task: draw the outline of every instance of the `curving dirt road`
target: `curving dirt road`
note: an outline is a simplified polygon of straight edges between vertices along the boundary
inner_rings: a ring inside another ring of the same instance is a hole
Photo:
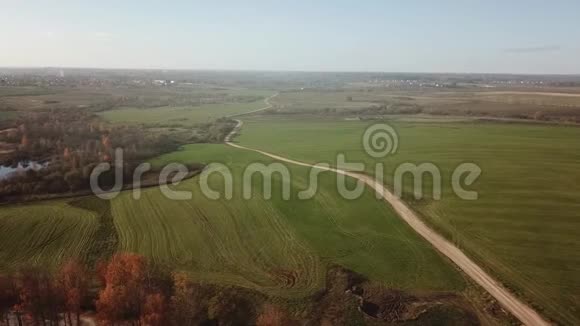
[[[283,157],[275,154],[239,145],[231,142],[232,137],[238,133],[244,123],[237,119],[237,125],[227,137],[225,141],[227,145],[240,149],[256,152],[282,162],[329,171],[355,178],[364,183],[379,193],[393,208],[398,215],[420,235],[433,245],[433,247],[452,261],[466,274],[495,298],[504,308],[510,312],[525,325],[552,325],[531,307],[519,299],[487,273],[457,247],[430,228],[398,197],[394,195],[381,183],[369,176],[334,168],[321,167]],[[267,98],[265,102],[269,106],[265,109],[272,107]]]
[[[238,117],[239,116],[246,115],[262,111],[272,108],[273,105],[269,102],[271,99],[279,95],[279,93],[276,93],[264,99],[264,103],[268,106],[262,108],[246,112],[235,114],[228,116],[228,118]],[[229,136],[232,134],[230,133],[228,136]]]

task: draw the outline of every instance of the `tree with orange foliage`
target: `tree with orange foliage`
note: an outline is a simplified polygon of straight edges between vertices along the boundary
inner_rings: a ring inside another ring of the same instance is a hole
[[[21,148],[28,148],[28,147],[30,143],[28,136],[25,134],[24,134],[21,139],[20,146],[21,144]]]
[[[12,277],[0,275],[0,318],[9,326],[9,321],[8,314],[10,310],[17,302],[17,297],[14,284]]]
[[[88,274],[86,268],[82,264],[74,260],[72,260],[65,263],[61,268],[58,275],[58,283],[63,295],[66,314],[67,319],[70,325],[72,325],[72,321],[71,314],[75,316],[76,324],[80,326],[80,316],[82,303],[88,292]]]
[[[173,324],[178,325],[193,325],[198,323],[202,312],[201,298],[203,295],[202,289],[191,281],[187,274],[182,272],[177,272],[173,274],[173,295],[171,298],[171,314],[173,318]]]
[[[100,320],[106,323],[113,323],[127,321],[137,321],[139,320],[146,292],[144,288],[147,275],[147,265],[144,257],[135,254],[125,253],[121,253],[113,256],[107,266],[105,273],[105,287],[100,293],[96,304],[98,316]]]
[[[64,151],[63,152],[63,158],[64,160],[68,160],[70,158],[71,154],[71,149],[70,151],[69,147],[65,147]]]
[[[167,315],[166,299],[164,295],[160,293],[156,293],[154,294],[150,294],[145,297],[145,301],[143,305],[143,309],[140,320],[143,325],[150,326],[163,326],[167,324]]]
[[[101,142],[105,150],[106,151],[110,150],[112,146],[111,144],[111,140],[109,135],[103,135],[101,138]]]
[[[108,266],[108,262],[107,261],[103,259],[99,259],[96,263],[95,272],[96,270],[96,277],[99,282],[103,288],[106,284],[106,275]]]
[[[36,268],[30,268],[19,272],[16,282],[19,303],[14,306],[14,310],[19,314],[26,313],[30,318],[34,320],[35,325],[42,324],[46,324],[46,319],[54,322],[58,322],[58,314],[61,309],[62,298],[54,285],[53,279],[49,273],[43,270]]]
[[[258,317],[256,321],[256,326],[283,326],[290,325],[291,322],[286,313],[280,308],[276,306],[270,304],[266,304],[263,309],[262,313]]]
[[[250,302],[249,302],[234,288],[225,288],[220,291],[208,301],[207,313],[210,319],[218,323],[218,325],[249,324],[253,308]]]

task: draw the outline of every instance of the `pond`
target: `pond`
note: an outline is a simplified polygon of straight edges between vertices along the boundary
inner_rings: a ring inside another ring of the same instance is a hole
[[[30,170],[38,171],[48,166],[48,162],[32,161],[22,161],[16,165],[12,165],[6,166],[0,165],[0,181],[5,180],[13,176],[18,173],[23,172]]]

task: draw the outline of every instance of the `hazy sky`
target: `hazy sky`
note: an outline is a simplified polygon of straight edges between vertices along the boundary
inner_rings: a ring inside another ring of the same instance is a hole
[[[0,66],[48,66],[138,68],[351,71],[462,72],[561,73],[580,73],[580,1],[493,0],[365,1],[316,0],[262,1],[122,1],[28,1],[0,0]]]

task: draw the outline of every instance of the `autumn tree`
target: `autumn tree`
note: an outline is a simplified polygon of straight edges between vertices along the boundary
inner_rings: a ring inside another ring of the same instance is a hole
[[[16,311],[25,313],[34,321],[35,325],[45,325],[47,320],[54,322],[58,322],[58,314],[61,310],[62,302],[62,298],[59,292],[55,286],[51,275],[47,272],[38,268],[29,268],[19,272],[16,281],[16,287],[19,301],[14,307]]]
[[[290,320],[285,312],[280,308],[276,306],[270,304],[266,304],[263,309],[262,313],[258,317],[256,321],[256,326],[286,326],[291,324],[291,320]]]
[[[13,278],[9,276],[0,275],[0,320],[4,321],[9,326],[9,319],[8,314],[13,306],[17,303],[17,297],[14,284]]]
[[[155,293],[146,295],[140,320],[143,325],[150,326],[162,326],[167,325],[167,308],[166,299],[164,295],[160,293]]]
[[[106,280],[107,280],[106,276],[109,262],[103,259],[99,259],[96,263],[95,266],[96,278],[100,283],[100,284],[103,288],[106,284]]]
[[[74,316],[77,325],[80,325],[80,315],[83,302],[88,292],[88,284],[89,282],[88,273],[84,265],[74,260],[72,260],[65,263],[61,268],[58,275],[58,282],[64,301],[64,305],[67,319],[70,325],[72,325],[72,319],[71,315]]]
[[[28,136],[25,134],[24,134],[21,139],[20,144],[20,148],[25,149],[29,147],[30,146],[30,142]]]
[[[203,308],[201,304],[202,297],[204,294],[202,289],[191,281],[187,274],[180,272],[173,273],[173,295],[170,302],[171,308],[172,322],[176,325],[194,325],[199,323]]]
[[[105,152],[109,152],[110,151],[112,147],[112,143],[111,140],[110,135],[103,135],[101,138],[101,143]]]
[[[105,281],[104,289],[99,293],[99,297],[96,303],[97,312],[100,319],[106,323],[113,323],[127,321],[138,321],[140,317],[142,305],[144,301],[146,291],[147,265],[144,257],[135,254],[125,253],[121,253],[113,256],[108,264],[104,275]]]
[[[69,147],[66,147],[63,152],[63,158],[64,160],[68,160],[69,159],[71,155],[71,151]]]
[[[244,324],[248,324],[250,320],[250,316],[252,313],[252,308],[250,304],[239,295],[235,289],[224,289],[212,297],[208,303],[208,317],[212,320],[217,321],[219,325],[231,325],[235,323]]]

